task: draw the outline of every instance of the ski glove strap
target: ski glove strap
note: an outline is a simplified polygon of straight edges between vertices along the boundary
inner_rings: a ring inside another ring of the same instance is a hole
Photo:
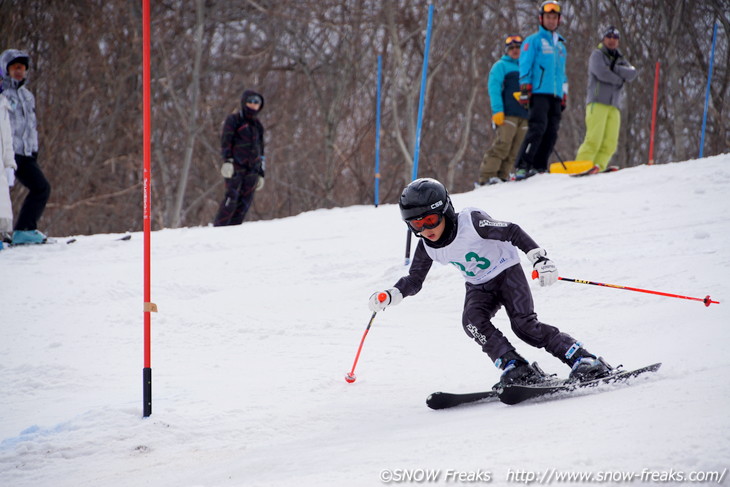
[[[374,293],[370,296],[368,305],[371,311],[375,312],[384,310],[389,306],[398,304],[402,301],[403,297],[400,291],[396,288],[390,288],[390,289]],[[379,295],[382,294],[386,294],[386,299],[380,302]]]
[[[545,250],[541,248],[536,248],[527,253],[528,258],[533,265],[533,267],[538,274],[540,286],[548,286],[554,284],[558,279],[558,271],[554,263],[546,257],[547,254]]]

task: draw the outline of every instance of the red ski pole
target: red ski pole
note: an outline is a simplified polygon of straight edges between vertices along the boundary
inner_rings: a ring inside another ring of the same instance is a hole
[[[358,348],[356,356],[350,372],[346,373],[345,378],[346,382],[350,383],[354,383],[356,381],[356,377],[354,373],[365,339],[376,315],[378,311],[374,311],[372,315],[365,330]],[[383,292],[378,295],[378,299],[381,303],[386,300],[388,296],[386,293]]]
[[[558,277],[559,280],[576,283],[593,285],[605,287],[608,287],[652,294],[669,297],[678,298],[703,302],[707,308],[712,304],[720,304],[719,301],[712,300],[708,294],[705,298],[698,298],[662,292],[624,286],[577,279],[562,277]],[[535,279],[539,276],[535,269],[532,274],[532,278]]]

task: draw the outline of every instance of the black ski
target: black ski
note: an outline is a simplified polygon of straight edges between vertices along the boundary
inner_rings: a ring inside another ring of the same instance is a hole
[[[657,363],[637,369],[628,371],[619,370],[607,377],[590,381],[578,382],[567,379],[549,379],[541,383],[530,385],[513,385],[486,391],[460,394],[443,392],[435,392],[427,398],[426,403],[430,409],[445,409],[479,401],[483,403],[494,402],[498,399],[506,404],[516,404],[533,398],[560,393],[568,393],[579,390],[606,384],[621,383],[642,374],[656,371],[661,367],[662,363]]]
[[[624,382],[639,375],[650,372],[656,372],[660,367],[662,363],[657,363],[637,369],[628,371],[617,371],[606,377],[588,381],[580,382],[568,379],[564,380],[550,380],[539,383],[527,385],[511,385],[501,387],[499,391],[499,398],[503,403],[511,405],[520,403],[533,398],[560,393],[570,393],[579,390],[598,386],[604,384],[610,384]]]
[[[498,401],[499,397],[495,390],[491,390],[489,391],[460,394],[441,392],[435,392],[428,396],[426,403],[428,407],[435,410],[455,407],[465,404],[479,401],[488,402]]]
[[[39,245],[44,245],[55,244],[59,243],[59,239],[52,237],[48,237],[42,242],[28,243],[14,244],[11,242],[5,242],[5,244],[8,248],[19,247],[33,247]],[[64,242],[67,244],[75,243],[76,239],[74,237]]]
[[[130,241],[132,236],[129,234],[127,234],[123,236],[118,238],[115,238],[112,240],[117,241]],[[72,238],[68,240],[67,239],[66,244],[70,244],[76,242],[77,240],[76,238]]]

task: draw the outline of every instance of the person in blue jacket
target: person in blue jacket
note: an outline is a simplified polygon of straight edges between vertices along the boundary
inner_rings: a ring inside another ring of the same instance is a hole
[[[499,183],[510,179],[516,157],[527,130],[527,109],[520,104],[515,96],[519,97],[520,92],[519,73],[519,60],[522,41],[522,37],[518,35],[509,35],[505,41],[505,54],[493,66],[488,77],[488,86],[492,115],[492,121],[496,131],[496,136],[492,145],[486,153],[480,166],[479,185]]]
[[[562,111],[565,107],[568,89],[566,73],[566,63],[567,51],[565,45],[565,39],[556,32],[561,20],[561,7],[558,1],[546,1],[541,4],[539,14],[540,26],[538,31],[524,40],[520,56],[520,103],[529,108],[528,129],[516,161],[516,180],[524,179],[533,175],[547,171],[549,156],[553,150],[558,134]]]

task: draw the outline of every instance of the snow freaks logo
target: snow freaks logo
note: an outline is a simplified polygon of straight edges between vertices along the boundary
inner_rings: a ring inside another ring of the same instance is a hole
[[[419,483],[417,484],[442,482],[449,483],[491,483],[493,479],[492,473],[478,469],[474,471],[461,471],[450,469],[445,470],[435,469],[382,469],[379,476],[382,483]]]

